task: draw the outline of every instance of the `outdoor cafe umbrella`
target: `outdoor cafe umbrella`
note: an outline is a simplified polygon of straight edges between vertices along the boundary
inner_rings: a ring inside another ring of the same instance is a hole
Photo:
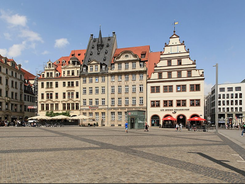
[[[69,117],[64,115],[57,115],[59,116],[55,116],[50,119],[54,119],[61,120],[65,119],[69,119]]]
[[[190,121],[205,121],[207,120],[199,117],[193,117],[187,120]]]
[[[168,116],[162,119],[163,120],[167,120],[176,121],[176,119],[171,116]]]
[[[77,115],[79,116],[75,116],[68,118],[71,119],[93,119],[87,116],[81,115]]]
[[[29,120],[33,119],[42,120],[47,120],[51,119],[51,117],[43,115],[39,116],[34,116],[27,119]]]

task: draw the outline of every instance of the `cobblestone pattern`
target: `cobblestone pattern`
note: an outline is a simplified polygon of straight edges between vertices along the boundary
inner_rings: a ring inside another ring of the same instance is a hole
[[[238,161],[240,159],[234,154],[244,154],[245,150],[228,139],[221,135],[210,132],[190,132],[184,129],[182,132],[177,132],[173,129],[167,129],[151,128],[149,133],[142,130],[129,130],[129,133],[125,133],[123,127],[66,127],[44,127],[40,128],[22,127],[0,127],[0,134],[1,141],[0,152],[0,182],[5,183],[114,183],[218,183],[244,183],[245,179],[245,164]]]

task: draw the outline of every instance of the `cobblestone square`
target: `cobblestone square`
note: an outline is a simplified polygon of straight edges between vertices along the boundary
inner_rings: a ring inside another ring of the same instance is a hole
[[[3,183],[244,183],[245,179],[244,144],[232,141],[227,136],[229,132],[217,134],[213,131],[205,132],[195,132],[184,129],[180,132],[177,132],[173,129],[151,128],[149,132],[145,132],[142,130],[130,130],[126,134],[123,127],[88,127],[66,126],[64,127],[41,127],[37,128],[29,127],[0,127],[1,146],[0,147],[0,182]],[[233,135],[239,134],[239,131],[233,132]]]

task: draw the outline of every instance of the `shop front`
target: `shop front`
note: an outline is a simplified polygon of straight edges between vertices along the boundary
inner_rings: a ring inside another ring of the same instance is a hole
[[[136,110],[134,111],[127,111],[127,116],[128,114],[127,119],[128,117],[127,121],[128,120],[129,129],[144,129],[145,117],[145,111],[142,111]]]

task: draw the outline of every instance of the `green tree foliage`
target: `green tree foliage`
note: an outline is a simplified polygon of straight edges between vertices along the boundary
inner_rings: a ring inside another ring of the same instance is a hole
[[[55,113],[52,111],[47,111],[46,114],[46,116],[53,117],[60,115],[64,115],[70,117],[70,112],[68,111],[59,113]]]

